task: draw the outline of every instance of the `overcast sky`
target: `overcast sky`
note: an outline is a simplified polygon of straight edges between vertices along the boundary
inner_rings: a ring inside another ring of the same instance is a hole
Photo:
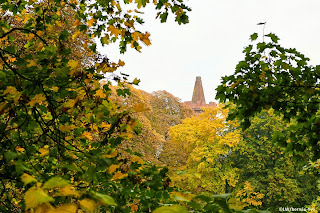
[[[145,8],[145,23],[143,28],[151,33],[151,46],[143,46],[142,53],[131,50],[124,55],[118,54],[118,49],[108,46],[101,51],[107,54],[109,58],[116,60],[120,57],[127,64],[120,71],[128,74],[133,78],[141,78],[141,83],[137,88],[150,92],[160,90],[165,90],[184,101],[191,101],[196,76],[201,76],[205,93],[206,101],[215,101],[215,88],[219,85],[222,76],[233,74],[236,64],[244,58],[242,52],[244,47],[250,44],[249,36],[255,32],[262,36],[262,26],[257,26],[258,22],[267,22],[265,29],[265,34],[272,32],[279,36],[281,44],[285,47],[295,48],[309,58],[312,65],[320,64],[320,0],[271,0],[267,1],[255,0],[187,0],[186,4],[193,9],[189,14],[189,25],[178,25],[174,20],[173,15],[169,16],[166,24],[154,19],[155,13],[151,7]]]

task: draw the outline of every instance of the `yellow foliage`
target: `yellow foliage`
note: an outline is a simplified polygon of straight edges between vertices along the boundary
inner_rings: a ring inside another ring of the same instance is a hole
[[[261,199],[264,197],[264,194],[257,192],[254,191],[254,187],[252,186],[250,182],[246,181],[244,184],[244,188],[238,191],[236,196],[238,200],[239,200],[247,206],[253,205],[254,206],[258,206],[262,205]]]
[[[133,156],[131,160],[132,162],[136,162],[140,164],[143,164],[144,162],[141,158],[135,155],[136,156]]]
[[[86,199],[81,200],[80,203],[80,207],[87,212],[92,213],[94,213],[97,206],[96,202],[90,199],[84,198]]]
[[[114,180],[115,181],[119,179],[122,179],[128,176],[128,174],[124,174],[119,171],[115,173],[111,180]]]
[[[25,185],[30,183],[33,182],[37,182],[37,180],[32,176],[28,174],[24,173],[21,177],[21,180]]]
[[[26,60],[28,63],[26,67],[29,67],[36,66],[36,63],[32,60]]]
[[[134,105],[133,110],[136,112],[142,112],[150,110],[149,109],[149,107],[148,109],[144,103],[138,103]]]
[[[168,145],[178,153],[171,153],[180,157],[168,165],[177,170],[184,170],[185,174],[181,175],[173,174],[171,178],[175,184],[193,192],[197,192],[203,190],[215,193],[223,193],[225,188],[225,180],[227,180],[229,185],[234,186],[238,180],[238,170],[232,167],[231,163],[226,160],[231,151],[236,148],[240,140],[240,131],[234,128],[238,126],[236,122],[226,121],[228,110],[223,108],[223,106],[219,106],[214,108],[205,108],[203,113],[196,116],[184,119],[183,123],[170,128],[169,136],[170,140]],[[178,161],[181,166],[176,168],[176,161]]]
[[[59,194],[63,196],[70,196],[79,197],[80,195],[80,193],[75,190],[72,186],[65,186],[67,187],[59,188],[58,190]]]
[[[98,89],[100,90],[97,90],[95,95],[100,98],[105,98],[106,96],[104,93],[103,89]]]
[[[68,204],[60,206],[58,208],[51,210],[50,210],[46,213],[76,213],[78,208],[77,205],[73,204]]]
[[[112,164],[114,165],[111,165],[108,169],[108,173],[110,173],[110,174],[116,171],[116,168],[117,170],[120,166],[120,164],[116,165]]]
[[[113,150],[110,154],[107,154],[103,155],[103,157],[108,158],[113,158],[117,156],[117,150]]]
[[[146,32],[145,34],[140,34],[140,39],[144,44],[148,46],[151,45],[150,38],[149,40],[150,33]]]
[[[26,206],[26,209],[34,208],[41,204],[54,201],[54,199],[47,194],[42,188],[36,187],[32,187],[25,193],[24,198]]]
[[[40,205],[36,208],[35,213],[46,213],[52,210],[54,210],[54,208],[49,204],[51,203],[44,203]]]
[[[113,36],[117,37],[119,37],[117,36],[121,34],[121,30],[120,30],[112,25],[108,25],[110,26],[106,29],[112,34],[110,35],[115,35]]]
[[[32,98],[30,102],[28,102],[28,106],[29,104],[31,108],[32,107],[36,104],[39,103],[37,104],[41,104],[47,99],[42,95],[44,94],[38,94],[36,95]]]
[[[42,157],[48,155],[49,153],[49,149],[45,148],[40,148],[38,151],[40,152],[40,156]]]

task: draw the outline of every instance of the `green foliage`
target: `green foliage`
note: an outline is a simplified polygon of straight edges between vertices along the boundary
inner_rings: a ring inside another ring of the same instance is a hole
[[[242,127],[247,128],[250,126],[250,118],[262,110],[272,107],[276,113],[282,114],[284,119],[288,121],[292,120],[293,123],[287,130],[277,134],[276,141],[287,147],[286,151],[293,154],[293,158],[300,160],[307,158],[315,160],[320,158],[319,132],[320,131],[319,118],[319,93],[320,67],[307,65],[309,59],[295,49],[291,48],[284,48],[277,43],[279,39],[275,34],[271,33],[265,36],[270,37],[271,41],[267,43],[261,42],[254,45],[250,45],[244,49],[245,59],[239,62],[233,75],[223,77],[221,84],[217,89],[217,94],[216,98],[223,102],[230,101],[236,105],[235,110],[230,111],[228,119],[240,119]]]
[[[287,206],[293,206],[300,207],[311,203],[319,194],[315,184],[317,177],[311,174],[302,172],[303,167],[291,159],[293,155],[285,155],[284,148],[276,146],[272,142],[272,136],[274,131],[286,130],[290,125],[285,122],[271,110],[264,110],[251,120],[251,126],[242,133],[243,137],[243,141],[239,149],[235,151],[231,157],[236,166],[240,171],[240,178],[234,193],[238,198],[248,206],[254,207],[255,205],[260,209],[268,209],[276,212],[280,207]],[[250,185],[254,189],[254,193],[262,195],[259,200],[257,195],[250,197],[248,193]]]

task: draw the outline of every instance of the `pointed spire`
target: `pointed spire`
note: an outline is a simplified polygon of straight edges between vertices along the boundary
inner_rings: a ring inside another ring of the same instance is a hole
[[[200,76],[197,76],[196,78],[193,94],[192,99],[192,103],[201,103],[205,104],[205,98],[203,90],[202,81]]]

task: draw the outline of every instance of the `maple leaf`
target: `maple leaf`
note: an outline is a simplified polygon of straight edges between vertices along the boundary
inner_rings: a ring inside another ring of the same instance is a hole
[[[75,190],[74,187],[70,186],[65,186],[65,187],[58,189],[59,195],[65,196],[69,196],[80,197],[80,193]]]
[[[87,23],[89,27],[93,26],[93,25],[95,21],[95,19],[93,18],[91,19],[90,19]]]
[[[149,107],[148,109],[144,103],[137,103],[139,104],[135,104],[133,108],[134,111],[137,112],[142,112],[150,110]]]
[[[64,179],[63,179],[60,177],[54,177],[45,182],[42,188],[45,189],[51,189],[61,187],[65,187],[70,185],[68,181]]]
[[[113,36],[117,37],[119,37],[117,36],[121,34],[121,30],[120,30],[112,25],[108,25],[110,26],[106,29],[112,34],[110,35],[115,35]]]
[[[77,205],[73,204],[65,204],[67,205],[62,205],[57,208],[53,210],[51,210],[47,213],[76,213],[78,208]]]
[[[151,33],[146,32],[145,34],[140,34],[140,39],[144,44],[148,46],[151,45],[151,42],[149,38],[150,34]]]
[[[117,156],[117,150],[114,150],[110,153],[112,154],[107,154],[103,155],[103,157],[108,158],[113,158]]]
[[[85,131],[82,135],[82,137],[87,139],[87,140],[91,141],[93,138],[91,134],[91,133],[86,131],[86,133]]]
[[[120,164],[116,165],[112,164],[114,165],[111,165],[108,169],[108,173],[110,174],[116,171],[116,168],[117,170],[120,166]]]
[[[98,90],[97,90],[95,95],[100,98],[104,98],[107,96],[103,93],[105,92],[101,89],[100,89]]]
[[[29,188],[25,194],[24,197],[26,208],[27,209],[35,208],[36,207],[41,204],[54,201],[54,199],[47,194],[42,188],[36,187],[35,186],[30,188]]]
[[[80,207],[86,211],[88,211],[90,213],[94,213],[97,206],[96,202],[90,199],[84,198],[86,199],[81,200],[80,203]]]
[[[38,94],[34,96],[31,100],[31,101],[28,102],[28,105],[30,105],[30,107],[34,107],[34,105],[38,103],[38,104],[42,104],[46,99],[43,95],[44,94]]]
[[[36,66],[36,63],[32,60],[26,60],[28,63],[26,67],[29,67]]]
[[[40,148],[38,151],[40,152],[40,156],[42,157],[48,155],[49,153],[49,149],[44,148]]]
[[[32,176],[28,174],[24,173],[21,177],[21,181],[26,185],[32,182],[37,182],[37,180]]]
[[[123,173],[119,171],[117,172],[113,175],[113,176],[111,180],[117,181],[116,180],[122,179],[128,176],[128,174],[123,174]]]

